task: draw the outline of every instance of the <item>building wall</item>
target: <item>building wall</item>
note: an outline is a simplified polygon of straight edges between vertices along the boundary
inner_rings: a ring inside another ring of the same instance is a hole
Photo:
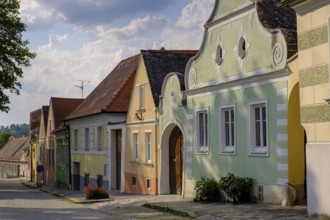
[[[157,194],[157,185],[158,187],[157,178],[157,154],[156,150],[158,145],[158,134],[156,120],[156,110],[145,66],[143,59],[140,59],[134,84],[127,118],[126,141],[125,164],[125,193],[153,194]],[[152,160],[148,162],[146,160],[146,147],[145,134],[147,133],[151,133],[152,141]],[[139,109],[140,86],[144,84],[144,108],[141,114],[142,114],[143,120],[138,119],[136,115]],[[139,151],[138,160],[133,161],[133,133],[139,133]],[[132,179],[134,176],[137,180],[136,186],[132,184]],[[148,189],[146,185],[148,178],[151,182],[151,186]]]
[[[115,174],[111,172],[110,163],[111,165],[111,155],[115,154],[114,147],[115,146],[111,146],[108,128],[108,122],[117,123],[125,121],[126,114],[112,114],[104,115],[92,116],[80,119],[69,121],[71,132],[70,136],[71,146],[70,148],[71,152],[71,174],[74,170],[73,163],[78,162],[80,163],[80,169],[79,173],[80,177],[80,190],[84,190],[84,181],[85,174],[89,174],[90,182],[95,185],[96,183],[97,175],[103,175],[103,184],[108,190],[117,188],[115,186],[111,186],[110,182],[112,178],[115,178]],[[102,140],[103,144],[102,149],[98,149],[97,140],[97,127],[102,126]],[[89,146],[87,151],[85,145],[85,129],[89,127]],[[75,148],[75,144],[74,137],[75,130],[77,130],[78,137],[77,138],[77,148]]]
[[[330,3],[317,4],[319,2],[308,1],[310,4],[297,8],[299,63],[300,94],[301,114],[301,122],[306,132],[307,141],[306,150],[307,182],[307,187],[308,211],[310,215],[315,214],[325,214],[330,215],[330,202],[326,195],[330,191],[330,187],[328,183],[330,179],[329,172],[324,168],[329,166],[329,162],[328,155],[330,155],[330,138],[329,134],[330,128],[330,106],[324,101],[330,97],[329,72],[329,31]]]
[[[35,184],[37,181],[37,169],[36,169],[38,164],[37,159],[37,141],[32,141],[31,146],[31,165],[32,163],[31,172],[32,180]]]
[[[186,68],[185,79],[187,102],[187,106],[182,106],[181,100],[183,96],[176,76],[171,76],[164,81],[162,93],[163,98],[160,107],[160,169],[160,191],[168,194],[168,185],[166,185],[166,174],[168,170],[166,163],[166,148],[170,132],[173,127],[178,126],[184,135],[184,197],[195,197],[194,184],[203,176],[219,179],[229,172],[239,176],[253,177],[256,181],[256,185],[263,185],[263,193],[259,201],[281,204],[287,195],[288,184],[303,184],[303,143],[300,139],[303,135],[303,131],[299,125],[299,120],[295,117],[289,120],[288,116],[299,109],[299,97],[291,95],[297,94],[297,79],[296,62],[292,63],[291,67],[287,67],[287,47],[285,37],[280,33],[272,34],[262,26],[257,15],[252,3],[247,1],[220,1],[220,7],[215,10],[215,17],[207,24],[201,49],[198,55],[190,60]],[[253,137],[250,127],[251,121],[250,107],[253,103],[263,101],[267,107],[268,136],[267,152],[250,152],[250,141]],[[227,152],[221,149],[221,145],[223,137],[221,109],[228,106],[233,107],[235,112],[235,151]],[[204,151],[198,151],[198,114],[199,110],[206,110],[208,119],[208,149]],[[245,39],[245,54],[244,58],[239,58],[239,41],[241,37]],[[216,52],[221,45],[222,51],[222,64],[216,62]],[[288,123],[292,123],[290,129],[297,129],[297,135],[291,140],[288,129]],[[280,57],[275,56],[274,52],[280,52]],[[234,10],[241,12],[230,14]]]

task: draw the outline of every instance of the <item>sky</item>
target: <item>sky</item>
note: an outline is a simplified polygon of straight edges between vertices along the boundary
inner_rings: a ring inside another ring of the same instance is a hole
[[[19,96],[6,92],[10,97],[10,109],[9,113],[0,112],[0,125],[29,123],[29,113],[45,105],[49,105],[50,97],[81,98],[82,93],[79,87],[84,80],[84,98],[103,80],[120,61],[133,55],[138,54],[141,49],[159,49],[163,47],[167,49],[200,49],[204,30],[203,26],[209,17],[214,5],[214,0],[88,0],[21,0],[20,14],[23,22],[27,25],[27,30],[23,35],[23,39],[28,39],[30,43],[28,48],[37,53],[37,57],[31,61],[32,66],[24,69],[24,77],[18,80],[23,84]]]

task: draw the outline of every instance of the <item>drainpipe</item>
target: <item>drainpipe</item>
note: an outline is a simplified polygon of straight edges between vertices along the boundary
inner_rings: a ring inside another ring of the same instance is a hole
[[[158,130],[158,125],[159,125],[158,121],[159,117],[158,112],[158,107],[156,107],[155,110],[155,139],[156,147],[155,164],[155,172],[156,180],[157,180],[155,185],[156,187],[156,194],[160,195],[159,194],[159,182],[160,180],[158,174],[159,174],[158,170],[159,170],[158,162],[159,152],[159,147],[160,141],[158,137],[159,137]]]
[[[67,141],[68,139],[68,172],[69,170],[68,174],[69,178],[68,177],[69,183],[69,189],[72,190],[72,182],[71,165],[71,139],[70,135],[71,137],[70,127],[68,123],[67,125],[67,121],[64,121],[64,124],[67,129],[68,136]]]

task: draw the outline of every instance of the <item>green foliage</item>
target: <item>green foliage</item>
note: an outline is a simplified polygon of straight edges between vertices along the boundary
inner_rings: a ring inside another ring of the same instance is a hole
[[[238,177],[231,173],[228,173],[227,176],[221,178],[219,182],[219,185],[221,189],[222,190],[226,193],[228,197],[232,199],[234,203],[241,202],[246,202],[250,201],[250,196],[252,187],[255,181],[253,178],[245,177]]]
[[[5,92],[7,90],[12,93],[19,95],[19,89],[21,89],[21,85],[18,79],[23,77],[23,72],[22,68],[25,67],[30,66],[30,60],[34,58],[37,54],[30,52],[27,46],[29,43],[27,40],[22,40],[22,33],[26,31],[26,25],[22,23],[19,15],[20,2],[17,0],[1,0],[0,3],[0,111],[7,112],[9,111],[9,96]]]
[[[211,179],[203,177],[201,179],[197,181],[195,185],[196,195],[195,201],[218,201],[220,198],[220,192],[218,183],[215,179]]]
[[[5,132],[1,133],[0,131],[0,149],[4,146],[5,146],[8,141],[10,136],[11,136],[13,135],[9,132]]]
[[[104,199],[109,198],[109,195],[105,187],[104,186],[100,187],[96,186],[95,188],[90,184],[88,184],[86,188],[85,186],[84,193],[85,191],[85,197],[87,200],[100,199]]]

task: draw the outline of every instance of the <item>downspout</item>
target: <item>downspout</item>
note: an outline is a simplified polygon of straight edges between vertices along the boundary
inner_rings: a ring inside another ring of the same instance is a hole
[[[159,154],[159,145],[160,140],[158,140],[159,135],[158,132],[158,124],[159,126],[158,119],[159,119],[158,114],[158,107],[156,107],[155,110],[155,136],[156,150],[155,161],[155,165],[156,181],[157,179],[155,186],[156,184],[156,188],[155,190],[157,195],[159,195],[159,183],[160,179],[158,174],[159,174],[158,160]]]
[[[71,134],[70,127],[67,123],[67,121],[64,121],[64,124],[67,129],[68,136],[67,141],[68,139],[68,175],[69,173],[68,177],[70,178],[68,178],[69,182],[69,189],[72,190],[72,182],[71,165]]]

